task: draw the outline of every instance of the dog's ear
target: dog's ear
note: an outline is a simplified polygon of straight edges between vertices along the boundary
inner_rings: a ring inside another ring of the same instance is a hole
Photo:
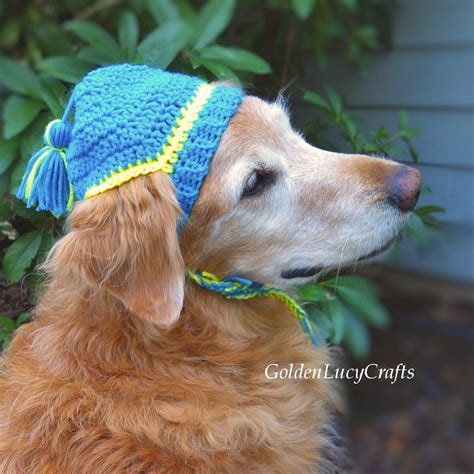
[[[117,188],[79,203],[70,215],[68,222],[70,231],[57,245],[52,254],[55,269],[61,266],[64,279],[64,265],[68,268],[67,272],[92,290],[105,291],[117,298],[131,312],[143,318],[167,327],[178,319],[183,305],[185,272],[177,235],[177,220],[181,214],[172,183],[168,175],[157,173],[133,179]]]

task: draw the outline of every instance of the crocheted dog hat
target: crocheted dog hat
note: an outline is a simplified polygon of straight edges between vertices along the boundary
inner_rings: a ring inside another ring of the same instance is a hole
[[[59,216],[70,209],[73,201],[95,196],[120,185],[136,177],[158,171],[170,174],[176,188],[177,198],[185,217],[189,217],[222,135],[241,102],[244,93],[237,87],[209,84],[199,78],[155,69],[142,65],[122,64],[100,68],[88,74],[74,89],[62,119],[48,123],[44,136],[45,147],[31,158],[17,194],[18,198],[26,200],[28,207],[34,206],[39,210],[48,210]],[[73,112],[74,118],[73,124],[67,119]]]

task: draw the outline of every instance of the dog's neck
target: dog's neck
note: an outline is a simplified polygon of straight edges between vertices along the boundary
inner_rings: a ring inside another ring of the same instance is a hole
[[[165,329],[152,321],[145,321],[127,311],[120,302],[106,292],[72,288],[65,282],[52,281],[38,308],[38,323],[43,335],[33,349],[59,375],[67,375],[68,354],[81,354],[82,360],[74,361],[86,371],[94,367],[113,373],[124,371],[126,366],[141,367],[145,370],[151,370],[166,353],[185,360],[190,357],[203,357],[210,360],[231,347],[245,359],[245,351],[260,351],[264,347],[267,352],[278,351],[292,339],[294,345],[307,346],[307,337],[285,306],[278,301],[260,297],[248,301],[228,300],[222,296],[187,282],[183,310],[179,319],[171,328]],[[64,347],[65,356],[63,360],[57,358],[57,347]],[[54,359],[48,354],[56,354]]]
[[[264,297],[277,299],[283,303],[289,310],[295,318],[299,320],[307,333],[311,341],[316,347],[319,345],[311,322],[307,313],[288,292],[277,288],[271,287],[240,277],[230,275],[220,280],[216,275],[204,272],[200,274],[190,271],[188,273],[190,279],[197,285],[210,291],[220,294],[227,299],[243,301],[249,300],[258,297]]]

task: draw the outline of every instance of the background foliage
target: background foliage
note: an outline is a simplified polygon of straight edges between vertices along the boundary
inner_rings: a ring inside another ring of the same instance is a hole
[[[309,142],[337,150],[337,145],[328,141],[327,131],[334,128],[355,152],[397,155],[407,154],[416,162],[417,156],[410,140],[418,131],[409,127],[407,112],[400,111],[398,130],[389,131],[382,125],[370,134],[361,133],[354,118],[345,108],[342,96],[327,83],[318,92],[305,87],[307,71],[326,67],[330,55],[340,55],[362,70],[369,68],[372,56],[390,45],[391,20],[395,6],[393,0],[268,0],[264,1],[236,0],[102,0],[24,1],[21,10],[16,3],[2,0],[0,4],[1,12],[0,37],[0,107],[2,111],[2,132],[0,138],[0,243],[3,254],[2,272],[9,285],[22,281],[34,290],[39,276],[32,271],[61,233],[63,222],[48,213],[29,210],[14,195],[31,154],[40,147],[43,129],[50,120],[60,117],[67,101],[69,89],[86,73],[99,65],[124,62],[145,63],[153,67],[190,72],[211,80],[216,78],[240,82],[247,91],[273,99],[281,89],[291,89],[293,97],[300,97],[314,107],[314,117],[303,129]],[[324,281],[300,288],[300,295],[321,332],[335,343],[342,343],[357,357],[366,357],[370,347],[368,326],[382,328],[389,324],[389,316],[377,296],[377,287],[366,279],[351,275],[329,276]],[[426,242],[426,227],[437,225],[433,214],[442,210],[436,206],[423,206],[413,214],[406,234],[417,243]],[[6,344],[17,326],[29,318],[20,308],[13,317],[0,316],[0,339]]]

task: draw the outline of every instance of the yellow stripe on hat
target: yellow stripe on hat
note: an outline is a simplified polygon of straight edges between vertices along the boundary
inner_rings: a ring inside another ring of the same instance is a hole
[[[209,99],[215,86],[211,84],[202,83],[198,87],[193,98],[181,110],[181,116],[176,119],[176,125],[172,128],[172,132],[167,138],[167,143],[163,145],[161,152],[158,152],[154,158],[147,157],[145,162],[139,161],[134,165],[130,164],[126,169],[120,168],[116,171],[112,171],[110,175],[101,180],[100,184],[90,187],[85,194],[86,198],[92,197],[119,186],[128,181],[141,175],[144,175],[159,171],[164,172],[168,174],[173,172],[173,165],[178,159],[178,153],[184,148],[184,144],[188,138],[190,132],[199,116],[200,112]]]

